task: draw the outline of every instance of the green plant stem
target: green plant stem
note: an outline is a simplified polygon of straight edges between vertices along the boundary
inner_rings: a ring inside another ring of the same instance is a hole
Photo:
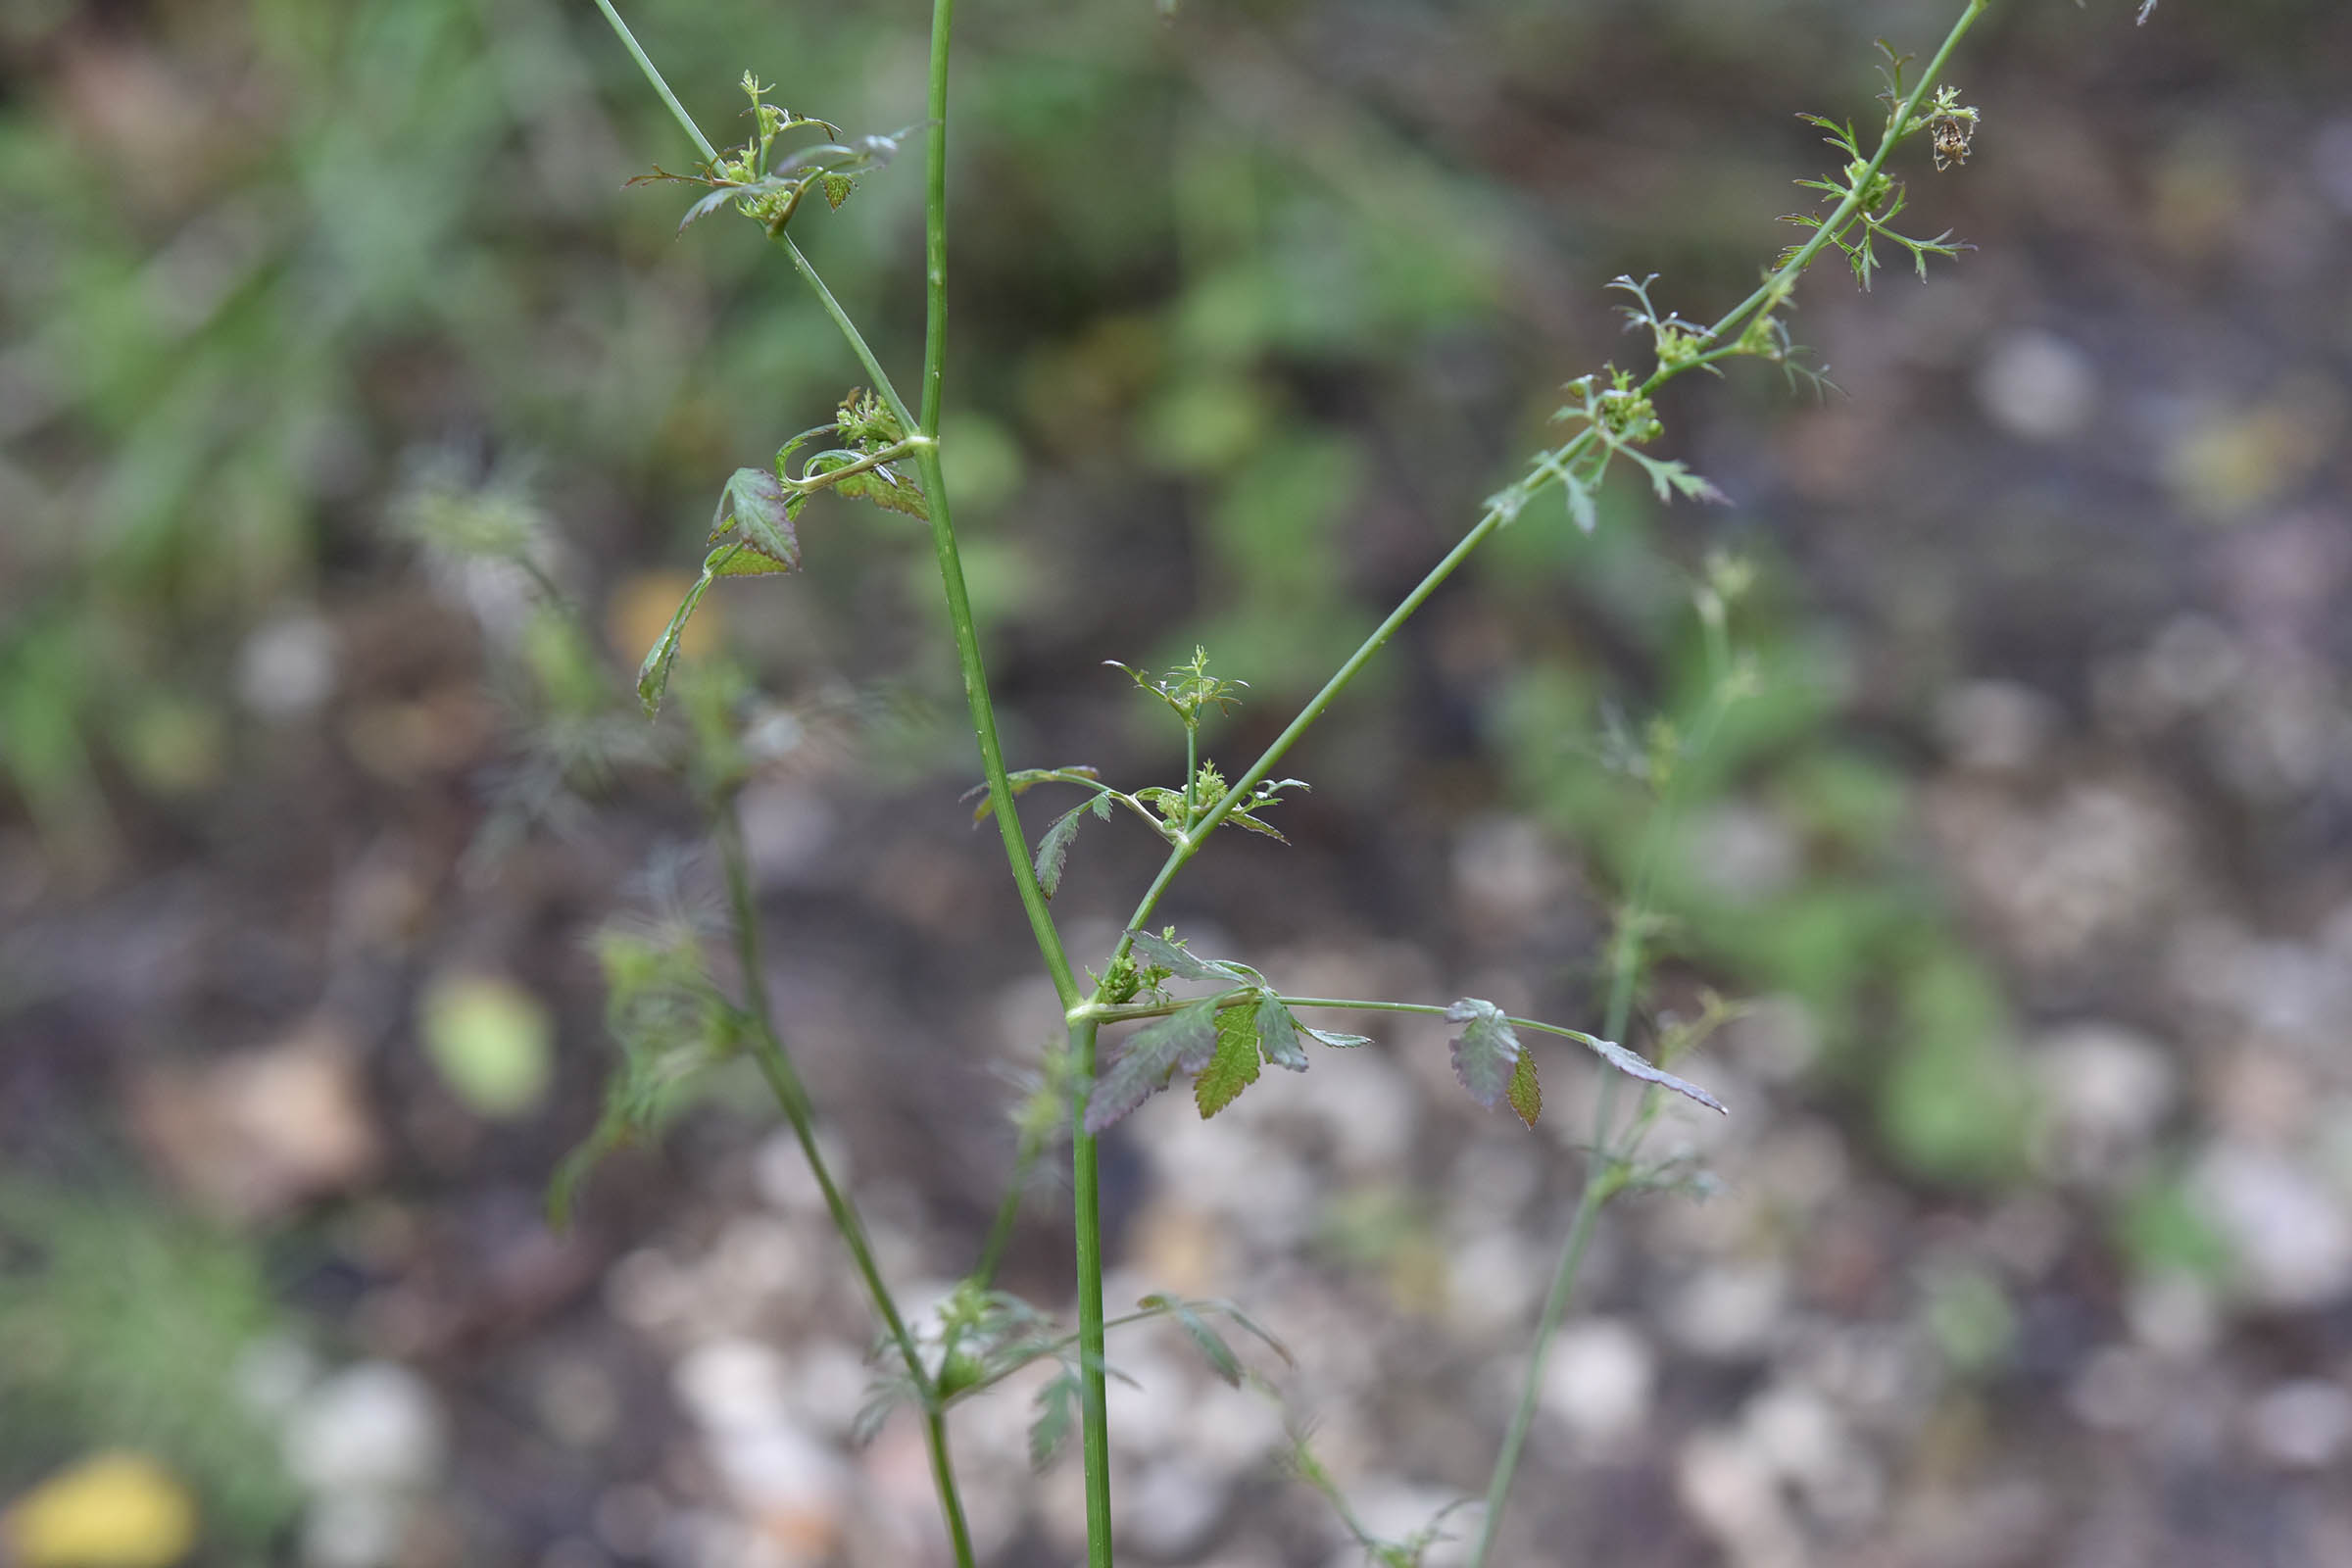
[[[1181,836],[1125,925],[1129,931],[1144,926],[1173,879],[1213,830],[1266,778],[1285,754],[1342,694],[1360,671],[1436,590],[1506,519],[1502,510],[1491,507],[1477,523],[1438,563],[1350,656],[1248,770]],[[1126,952],[1125,938],[1116,952]]]
[[[1047,1140],[1043,1134],[1024,1135],[1017,1147],[1014,1164],[982,1250],[969,1278],[982,1290],[990,1288],[1010,1243],[1031,1173],[1043,1152]]]
[[[1014,1163],[979,1257],[966,1280],[980,1291],[989,1290],[1002,1263],[1019,1214],[1029,1177],[1044,1149],[1044,1135],[1025,1133],[1018,1144]],[[944,1335],[940,1356],[941,1368],[947,1367],[960,1342],[963,1325],[960,1321],[952,1323]]]
[[[808,283],[872,381],[874,388],[905,427],[913,427],[913,416],[853,320],[790,234],[779,230],[773,237],[781,245],[797,270]]]
[[[1077,1007],[1082,997],[1036,876],[1006,774],[992,701],[958,552],[939,454],[947,318],[947,163],[950,61],[955,0],[934,0],[930,54],[925,202],[925,347],[917,429],[926,440],[916,453],[943,587],[988,790],[1021,905],[1065,1014]],[[1088,1020],[1071,1022],[1073,1222],[1080,1325],[1082,1436],[1090,1568],[1110,1568],[1111,1556],[1099,1158],[1096,1142],[1083,1126],[1083,1100],[1096,1070],[1097,1025]]]
[[[754,1027],[750,1045],[755,1059],[793,1131],[820,1190],[835,1228],[844,1241],[873,1305],[902,1357],[924,1405],[926,1441],[934,1477],[958,1568],[974,1568],[975,1558],[955,1476],[935,1383],[876,1262],[866,1231],[853,1201],[834,1178],[816,1138],[812,1102],[775,1025],[761,959],[758,914],[737,804],[729,797],[719,812],[716,827],[727,886],[747,1014]]]
[[[610,0],[595,0],[598,6],[642,73],[679,124],[709,163],[716,163],[718,156],[715,149],[689,115]]]
[[[1502,1515],[1539,1403],[1543,1370],[1574,1288],[1600,1211],[1626,1184],[1628,1163],[1647,1125],[1647,1116],[1637,1118],[1622,1148],[1612,1147],[1618,1078],[1604,1077],[1595,1104],[1584,1185],[1531,1345],[1517,1404],[1491,1475],[1480,1536],[1468,1568],[1485,1568],[1498,1534]],[[1707,751],[1740,688],[1734,673],[1719,603],[1712,612],[1702,605],[1701,618],[1714,683],[1708,707],[1693,734],[1688,756],[1678,759],[1665,792],[1645,826],[1629,899],[1614,932],[1603,1027],[1609,1040],[1624,1039],[1645,957],[1645,935],[1660,860],[1683,808],[1691,760]],[[1642,1097],[1645,1111],[1654,1107],[1658,1091],[1651,1087]]]
[[[1236,808],[1423,603],[1514,512],[1493,506],[1385,619],[1245,773],[1179,839],[1126,923],[1127,930],[1142,928],[1173,880],[1210,833]],[[1490,1486],[1489,1504],[1471,1568],[1485,1568],[1533,1416],[1541,1367],[1574,1286],[1599,1209],[1622,1182],[1621,1156],[1607,1147],[1617,1083],[1606,1078],[1598,1100],[1591,1167],[1539,1327],[1518,1410],[1506,1438]],[[1970,0],[1909,95],[1896,107],[1875,153],[1828,220],[1750,295],[1708,330],[1707,340],[1718,343],[1754,312],[1784,298],[1824,247],[1855,218],[1863,191],[1884,167],[1960,41],[1990,1]],[[1611,1040],[1620,1038],[1630,1017],[1632,990],[1642,962],[1641,917],[1630,916],[1619,933],[1605,1031]],[[1594,433],[1590,427],[1539,462],[1539,470],[1563,483],[1568,464],[1589,445]],[[1659,367],[1641,387],[1645,396],[1681,372],[1726,355],[1718,353],[1679,365]],[[1643,908],[1654,868],[1654,833],[1643,853],[1634,910]]]
[[[882,467],[917,450],[921,443],[919,438],[907,438],[895,443],[885,449],[839,467],[825,469],[803,479],[781,478],[781,483],[796,495],[806,497],[833,487],[845,479]]]
[[[1562,1319],[1601,1208],[1616,1190],[1619,1168],[1612,1154],[1596,1147],[1589,1158],[1586,1181],[1540,1318],[1529,1369],[1522,1381],[1519,1398],[1491,1475],[1479,1539],[1470,1560],[1471,1568],[1481,1568],[1488,1562],[1540,1398],[1542,1362]],[[1602,1083],[1595,1126],[1606,1127],[1618,1082],[1612,1077]]]
[[[1277,994],[1273,1000],[1288,1007],[1371,1011],[1444,1017],[1450,1011],[1448,1005],[1340,998],[1297,997]],[[1200,999],[1188,998],[1167,1002],[1092,1008],[1092,1013],[1101,1023],[1119,1022],[1170,1015]],[[1595,1035],[1536,1019],[1506,1015],[1504,1021],[1514,1026],[1566,1038],[1590,1045],[1597,1042]]]
[[[1081,1437],[1088,1532],[1088,1568],[1112,1568],[1107,1437],[1106,1342],[1102,1277],[1102,1209],[1097,1139],[1085,1128],[1085,1101],[1097,1072],[1099,1024],[1090,1018],[1070,1026],[1068,1053],[1072,1075],[1071,1107],[1074,1234],[1079,1312]]]
[[[1373,632],[1257,760],[1179,840],[1126,924],[1132,931],[1148,919],[1173,879],[1209,834],[1261,782],[1301,735],[1327,710],[1372,657],[1483,541],[1515,514],[1491,504],[1483,516]],[[1708,340],[1717,341],[1760,307],[1783,297],[1837,232],[1849,222],[1860,206],[1860,196],[1850,192],[1814,235],[1767,277],[1761,286],[1707,331]],[[1854,184],[1857,191],[1879,172],[1963,37],[1990,1],[1971,0],[1909,95],[1898,105],[1878,149]],[[1589,445],[1594,433],[1589,428],[1539,461],[1539,469],[1559,480],[1567,465]],[[1643,396],[1687,370],[1728,356],[1716,351],[1697,360],[1660,368],[1641,386]]]
[[[1187,739],[1187,758],[1184,788],[1183,820],[1188,828],[1192,824],[1198,802],[1199,747],[1199,729],[1197,721],[1186,725]]]
[[[915,419],[856,325],[791,236],[779,230],[773,237],[782,245],[797,270],[808,284],[873,382],[875,389],[905,425],[911,426]],[[595,1],[645,77],[708,164],[716,164],[719,154],[687,112],[610,0]]]
[[[1862,206],[1862,195],[1883,169],[1895,147],[1906,137],[1908,125],[1963,38],[1989,5],[1990,0],[1970,0],[1923,72],[1910,94],[1897,106],[1874,154],[1859,173],[1847,179],[1850,189],[1826,221],[1750,294],[1705,332],[1706,341],[1718,343],[1750,313],[1786,296],[1792,284],[1836,235],[1842,232]],[[1642,391],[1646,395],[1672,376],[1663,366],[1642,384]]]

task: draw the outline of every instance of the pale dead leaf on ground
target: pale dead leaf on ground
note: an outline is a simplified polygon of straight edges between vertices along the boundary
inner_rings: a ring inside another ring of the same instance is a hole
[[[318,1015],[273,1044],[202,1060],[169,1061],[138,1069],[129,1089],[131,1122],[140,1144],[175,1189],[220,1218],[253,1224],[284,1214],[311,1199],[353,1188],[372,1172],[380,1159],[380,1140],[368,1112],[360,1054],[337,1020]]]

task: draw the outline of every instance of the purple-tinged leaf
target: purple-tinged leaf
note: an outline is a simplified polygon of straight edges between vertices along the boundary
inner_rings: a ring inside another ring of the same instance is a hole
[[[1491,1002],[1464,997],[1449,1005],[1445,1015],[1448,1022],[1465,1026],[1451,1039],[1452,1062],[1457,1078],[1480,1104],[1491,1110],[1503,1102],[1523,1049],[1502,1011]]]
[[[719,184],[708,194],[690,206],[678,224],[678,232],[682,234],[687,228],[731,201],[745,198],[759,193],[753,188],[743,184],[729,182]]]
[[[1202,1119],[1211,1117],[1240,1096],[1259,1075],[1260,1056],[1254,1009],[1246,1004],[1223,1008],[1215,1013],[1215,1054],[1205,1068],[1200,1070],[1195,1081],[1196,1102]]]
[[[1204,979],[1234,979],[1239,977],[1231,968],[1215,960],[1199,958],[1176,941],[1148,931],[1138,930],[1130,933],[1133,947],[1148,966],[1162,968],[1177,978],[1198,980]]]
[[[1717,1098],[1701,1087],[1654,1065],[1620,1045],[1592,1037],[1581,1037],[1593,1052],[1618,1070],[1638,1079],[1671,1090],[1721,1113],[1728,1114],[1728,1109]]]
[[[1217,998],[1203,998],[1141,1029],[1127,1041],[1117,1059],[1097,1078],[1089,1097],[1083,1125],[1090,1135],[1098,1135],[1119,1121],[1167,1084],[1174,1071],[1201,1072],[1215,1056],[1218,1041],[1215,1014]]]
[[[1247,985],[1265,986],[1265,977],[1253,968],[1238,961],[1201,957],[1192,954],[1179,940],[1139,930],[1129,933],[1135,948],[1143,954],[1148,964],[1163,968],[1177,978],[1218,980]]]
[[[1255,1024],[1259,1042],[1267,1061],[1276,1066],[1297,1072],[1306,1071],[1309,1064],[1298,1039],[1297,1021],[1285,1006],[1271,997],[1260,999],[1256,1009]]]
[[[801,549],[793,526],[786,489],[772,472],[747,467],[738,469],[730,476],[714,511],[710,537],[714,542],[733,527],[751,547],[791,570],[800,564]]]

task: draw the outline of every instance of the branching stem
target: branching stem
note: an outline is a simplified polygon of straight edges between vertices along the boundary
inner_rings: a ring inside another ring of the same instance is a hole
[[[1032,861],[1008,778],[940,462],[946,331],[948,88],[955,0],[933,0],[925,183],[925,336],[918,410],[909,410],[858,328],[791,236],[773,233],[910,438],[897,448],[826,476],[826,483],[910,453],[917,466],[977,748],[1015,889],[1067,1021],[1079,1328],[1077,1334],[1089,1568],[1111,1568],[1098,1143],[1085,1130],[1084,1103],[1094,1079],[1101,1023],[1171,1012],[1175,1004],[1105,1006],[1102,986],[1084,1000]],[[739,820],[729,800],[718,821],[755,1057],[794,1129],[865,1287],[920,1396],[934,1476],[959,1566],[974,1561],[946,1441],[945,1401],[877,1268],[861,1220],[822,1160],[807,1093],[776,1030],[760,968],[757,917]],[[1502,494],[1380,623],[1256,760],[1211,804],[1199,802],[1199,730],[1189,723],[1182,829],[1126,926],[1140,929],[1207,836],[1239,808],[1370,661],[1469,556],[1547,483],[1579,488],[1576,466],[1601,441],[1595,472],[1642,438],[1592,423],[1536,460],[1528,476]],[[1635,394],[1643,398],[1679,373],[1750,351],[1729,336],[1778,308],[1815,258],[1852,222],[1952,53],[1990,0],[1967,0],[1966,7],[1829,218],[1748,297],[1699,337],[1706,349],[1658,367]],[[1633,1122],[1624,1149],[1611,1146],[1617,1086],[1613,1075],[1601,1087],[1587,1178],[1541,1318],[1518,1411],[1498,1456],[1473,1568],[1487,1563],[1532,1417],[1543,1359],[1560,1321],[1601,1208],[1629,1180],[1627,1157],[1646,1119]],[[1623,1036],[1644,960],[1644,931],[1660,841],[1679,805],[1685,769],[1679,769],[1653,812],[1612,953],[1606,1037]],[[974,1278],[985,1287],[1001,1259],[1042,1134],[1027,1134]],[[608,0],[595,0],[633,59],[709,165],[719,158]],[[1442,1015],[1449,1009],[1430,1004],[1281,997],[1286,1005]],[[1537,1020],[1511,1017],[1510,1024],[1598,1045],[1594,1036]],[[1120,802],[1166,831],[1135,797],[1112,792]],[[1663,494],[1665,469],[1643,458]],[[1702,727],[1710,736],[1722,703]]]

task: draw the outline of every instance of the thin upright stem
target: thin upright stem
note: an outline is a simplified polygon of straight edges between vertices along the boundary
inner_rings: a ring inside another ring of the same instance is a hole
[[[925,203],[925,348],[917,427],[926,441],[917,454],[937,560],[988,791],[1019,898],[1065,1014],[1082,1001],[1076,979],[1035,873],[1008,781],[991,696],[957,547],[939,451],[947,321],[947,166],[950,61],[955,0],[934,0],[930,59]],[[1090,1568],[1109,1568],[1111,1558],[1099,1159],[1095,1140],[1083,1126],[1083,1100],[1095,1073],[1097,1028],[1092,1019],[1069,1025],[1072,1106],[1073,1221],[1080,1319],[1082,1431]]]
[[[1638,1116],[1619,1147],[1613,1147],[1618,1080],[1611,1076],[1602,1082],[1590,1136],[1585,1184],[1533,1338],[1514,1415],[1492,1470],[1479,1541],[1469,1568],[1484,1568],[1490,1557],[1539,1401],[1543,1371],[1602,1207],[1624,1187],[1629,1162],[1648,1122]],[[1735,678],[1718,600],[1712,612],[1702,608],[1702,623],[1714,684],[1708,706],[1693,732],[1688,756],[1680,760],[1645,827],[1627,901],[1612,940],[1609,988],[1602,1024],[1608,1039],[1624,1039],[1646,956],[1646,928],[1664,850],[1684,807],[1691,760],[1707,751],[1740,688]],[[1645,1092],[1643,1106],[1653,1107],[1656,1088]]]
[[[1197,805],[1199,765],[1199,729],[1197,721],[1187,723],[1187,758],[1184,790],[1183,820],[1189,826],[1192,822]]]
[[[1032,1171],[1043,1151],[1045,1140],[1042,1134],[1025,1133],[1018,1143],[1013,1169],[1008,1178],[979,1257],[966,1280],[975,1289],[986,1291],[991,1287],[1007,1250]],[[939,1362],[943,1369],[949,1365],[959,1344],[963,1326],[959,1321],[951,1323],[943,1337]]]
[[[955,1476],[934,1381],[876,1262],[866,1230],[853,1201],[836,1181],[816,1137],[812,1102],[775,1024],[761,958],[759,921],[738,808],[731,798],[721,807],[716,827],[728,891],[747,1016],[753,1026],[751,1053],[792,1129],[818,1186],[832,1220],[924,1406],[926,1442],[937,1488],[958,1568],[973,1568],[976,1561]]]
[[[1530,1366],[1523,1378],[1519,1397],[1490,1479],[1479,1540],[1471,1558],[1472,1568],[1482,1568],[1489,1559],[1521,1456],[1541,1397],[1541,1361],[1560,1324],[1600,1210],[1614,1191],[1613,1170],[1605,1153],[1594,1150],[1563,1250],[1540,1317]],[[1614,1078],[1603,1082],[1597,1123],[1605,1125],[1616,1085]]]
[[[1097,1138],[1085,1129],[1085,1101],[1097,1072],[1099,1024],[1090,1019],[1070,1027],[1068,1051],[1072,1071],[1071,1116],[1073,1182],[1073,1219],[1080,1325],[1081,1440],[1088,1531],[1088,1568],[1111,1568],[1111,1520],[1107,1443],[1106,1334],[1102,1274],[1102,1202]]]

